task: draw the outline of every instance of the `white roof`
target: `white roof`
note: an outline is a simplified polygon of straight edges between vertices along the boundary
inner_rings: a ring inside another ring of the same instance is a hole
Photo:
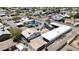
[[[52,19],[56,20],[60,20],[64,17],[62,15],[58,14],[53,16],[52,15]]]
[[[63,14],[65,15],[61,15],[64,17],[71,17],[67,14]]]
[[[0,12],[0,16],[7,15],[4,13]]]
[[[27,38],[34,33],[38,31],[35,29],[28,28],[30,29],[27,29],[23,31],[22,32],[21,34],[26,38]]]
[[[19,25],[23,25],[23,22],[20,22],[15,24],[18,26]]]
[[[4,28],[4,32],[3,30],[2,32],[3,29],[0,29],[0,35],[9,34],[11,34],[8,30]]]
[[[4,27],[2,23],[0,23],[0,35],[6,34],[10,34],[10,32],[5,28]],[[4,28],[4,32],[3,30]]]
[[[54,25],[59,26],[63,25],[56,22],[52,22],[51,24]]]
[[[28,19],[30,18],[24,17],[20,20],[23,22],[28,22],[33,20]]]
[[[24,49],[22,48],[26,48],[26,46],[24,44],[20,43],[17,45],[15,46],[20,50]]]
[[[61,26],[55,29],[44,34],[41,36],[43,37],[49,41],[55,40],[56,38],[65,33],[71,29],[71,27],[64,25]]]
[[[20,18],[23,20],[30,19],[26,17],[22,17],[24,18]]]

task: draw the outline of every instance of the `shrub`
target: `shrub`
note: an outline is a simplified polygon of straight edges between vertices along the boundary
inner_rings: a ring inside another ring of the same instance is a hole
[[[26,17],[27,15],[28,17],[33,15],[31,14],[33,13],[26,13]]]
[[[12,19],[16,21],[17,20],[22,18],[20,17],[16,16],[12,16]]]
[[[47,18],[46,23],[50,24],[51,21],[48,19]]]

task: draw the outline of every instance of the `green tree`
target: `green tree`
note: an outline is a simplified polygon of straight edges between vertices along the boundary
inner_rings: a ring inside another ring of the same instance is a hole
[[[50,24],[51,21],[48,19],[47,18],[46,23]]]
[[[23,11],[20,9],[16,9],[17,14],[18,13],[21,13]]]
[[[33,15],[31,14],[33,13],[26,13],[26,17],[27,15],[28,17]]]
[[[20,15],[18,14],[23,13],[23,10],[19,9],[16,9],[15,13],[16,11],[16,15]]]
[[[12,20],[16,20],[14,21],[21,19],[21,17],[16,16],[12,16]]]
[[[11,38],[14,40],[20,40],[17,38],[20,38],[21,34],[21,30],[18,28],[12,28],[12,26],[9,30],[11,34]]]
[[[74,15],[74,18],[79,18],[79,13],[78,13]]]

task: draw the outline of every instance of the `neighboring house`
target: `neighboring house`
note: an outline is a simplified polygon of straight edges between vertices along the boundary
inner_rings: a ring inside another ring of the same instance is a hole
[[[74,22],[74,19],[65,19],[64,23],[67,24],[71,24],[71,26]]]
[[[46,43],[41,36],[38,37],[33,40],[30,40],[32,41],[27,44],[31,47],[31,50],[36,51],[40,51],[44,49],[45,48],[45,44],[47,44],[47,41]]]
[[[33,20],[31,19],[30,21],[30,19],[26,17],[22,17],[20,21],[21,23],[25,23],[30,22]]]
[[[60,13],[63,14],[70,14],[70,11],[66,10],[61,10]]]
[[[22,35],[28,42],[33,39],[41,35],[36,29],[32,29],[31,28],[24,30],[22,33]]]
[[[63,17],[70,17],[70,15],[66,14],[62,14]]]
[[[36,11],[32,14],[35,15],[40,15],[41,12],[42,14],[42,11],[40,10]]]
[[[10,38],[10,34],[11,34],[7,29],[3,28],[1,29],[0,30],[0,42],[6,40]]]
[[[51,30],[55,28],[53,26],[46,23],[44,23],[44,27],[48,29],[49,30]]]
[[[22,22],[17,22],[19,23],[14,23],[19,27],[23,26],[25,24]]]
[[[31,21],[33,21],[28,19],[30,18],[25,17],[21,18],[21,20],[14,23],[18,26],[23,26],[25,22],[26,23]]]
[[[41,25],[41,23],[33,19],[30,20],[32,21],[26,22],[25,21],[25,26],[30,27],[36,27],[40,25]]]
[[[66,33],[71,30],[71,27],[70,26],[62,25],[63,26],[59,26],[59,27],[48,32],[41,35],[44,39],[45,41],[50,42],[54,41],[59,37],[65,33]]]
[[[6,14],[6,10],[0,9],[0,16],[5,16]]]
[[[9,48],[10,47],[14,46],[13,40],[11,39],[10,38],[11,33],[3,26],[4,25],[0,23],[0,50],[4,50]]]
[[[55,27],[58,27],[62,25],[63,24],[61,24],[57,22],[51,22],[50,24]]]
[[[26,17],[22,17],[20,21],[23,22],[28,22],[32,20],[28,20],[30,19]]]
[[[0,42],[0,51],[9,51],[9,48],[14,46],[15,44],[12,39],[8,39],[8,40]]]
[[[52,16],[51,18],[56,21],[58,21],[64,18],[63,17],[63,16],[59,14]]]
[[[18,43],[18,44],[14,46],[18,49],[14,51],[27,51],[27,46],[22,43]]]
[[[11,33],[5,28],[4,28],[3,24],[0,23],[0,41],[3,41],[9,39]]]

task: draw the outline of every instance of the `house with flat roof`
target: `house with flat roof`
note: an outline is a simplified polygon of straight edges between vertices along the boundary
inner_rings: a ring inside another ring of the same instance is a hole
[[[41,35],[44,39],[45,40],[48,42],[54,41],[55,40],[59,37],[65,33],[66,33],[71,30],[71,27],[69,26],[63,25],[59,27],[50,31],[46,33]]]
[[[63,16],[59,14],[52,16],[51,18],[54,20],[58,21],[64,18],[63,17]]]
[[[6,14],[6,10],[0,9],[0,16],[5,16]]]
[[[27,46],[22,43],[18,43],[18,44],[14,46],[18,49],[14,50],[17,51],[15,50],[19,51],[27,51]]]
[[[23,22],[27,22],[32,21],[27,17],[22,17],[20,21]]]
[[[54,26],[60,27],[58,26],[64,25],[57,22],[51,22],[50,24]]]
[[[20,19],[21,20],[14,23],[19,27],[24,25],[24,23],[27,23],[33,21],[31,20],[30,19],[26,17],[23,17]]]
[[[0,51],[6,51],[6,49],[7,49],[15,45],[15,44],[12,39],[8,39],[8,40],[1,42],[0,43]]]
[[[35,29],[31,28],[25,30],[21,33],[22,35],[28,42],[33,39],[41,35],[40,32]]]
[[[32,39],[30,43],[27,44],[30,45],[32,50],[35,51],[40,51],[44,49],[45,48],[45,44],[47,44],[47,41],[46,43],[41,36],[38,37],[33,40]]]
[[[4,27],[2,23],[0,23],[0,41],[2,41],[7,40],[10,36],[11,33]]]
[[[57,40],[50,45],[49,44],[47,48],[48,50],[49,51],[57,51],[61,50],[66,44],[70,45],[69,44],[72,38],[73,39],[78,33],[79,35],[79,29],[71,29],[73,30],[65,34],[58,38],[58,40]],[[62,38],[60,37],[65,36]]]
[[[22,22],[18,22],[20,23],[14,23],[19,27],[20,27],[24,25],[24,23]]]
[[[7,29],[3,28],[1,29],[0,30],[0,42],[5,40],[9,39],[11,34]]]

